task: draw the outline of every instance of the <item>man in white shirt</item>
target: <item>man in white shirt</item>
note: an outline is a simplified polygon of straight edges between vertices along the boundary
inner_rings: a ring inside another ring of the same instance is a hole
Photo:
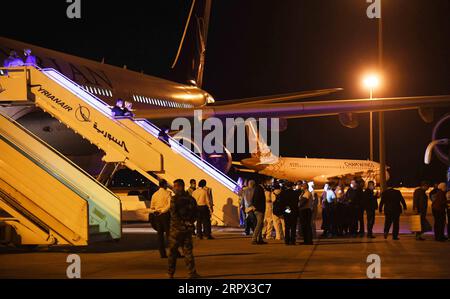
[[[155,230],[157,230],[158,236],[159,249],[161,258],[167,258],[166,249],[165,250],[166,241],[168,238],[170,230],[170,215],[169,211],[172,193],[168,190],[167,191],[168,184],[166,180],[161,180],[159,184],[159,190],[153,194],[151,200],[150,209],[151,217],[153,217],[152,225],[153,225]],[[166,234],[164,239],[164,233]]]
[[[213,212],[213,207],[211,190],[206,186],[206,180],[201,180],[198,184],[198,188],[192,192],[192,197],[196,200],[197,204],[198,213],[196,234],[199,239],[203,239],[203,235],[208,239],[214,239],[211,234],[211,215]]]

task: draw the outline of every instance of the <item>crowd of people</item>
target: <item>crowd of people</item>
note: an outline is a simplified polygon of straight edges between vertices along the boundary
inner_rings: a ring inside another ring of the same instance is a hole
[[[278,182],[273,179],[258,183],[254,180],[248,181],[240,193],[241,225],[245,227],[245,235],[253,234],[252,244],[259,245],[264,245],[268,239],[284,240],[286,245],[295,245],[297,238],[302,237],[305,245],[313,245],[313,239],[317,237],[316,221],[320,206],[322,222],[322,238],[350,237],[354,238],[359,237],[377,238],[373,232],[377,211],[385,216],[384,231],[384,238],[387,239],[392,228],[393,240],[399,240],[400,222],[400,216],[407,209],[407,205],[400,191],[390,187],[381,194],[377,191],[374,181],[365,182],[361,179],[353,179],[348,188],[340,184],[332,185],[326,184],[320,197],[314,189],[314,183],[300,182],[295,183],[285,182]],[[414,193],[414,214],[420,217],[420,231],[416,232],[416,240],[424,240],[423,233],[433,230],[427,219],[428,203],[431,202],[434,221],[434,233],[436,241],[445,241],[449,239],[445,235],[446,218],[450,219],[449,202],[446,197],[447,183],[436,184],[428,196],[429,183],[423,182],[420,187]],[[448,225],[448,232],[450,236],[450,229]]]
[[[385,214],[384,238],[387,239],[392,228],[393,240],[399,240],[400,220],[401,214],[408,208],[401,191],[389,187],[380,195],[373,180],[366,183],[361,179],[352,179],[350,186],[325,184],[322,193],[316,191],[313,184],[302,181],[295,183],[270,179],[265,181],[249,180],[239,191],[240,207],[245,234],[252,237],[252,245],[265,245],[269,239],[283,240],[287,246],[297,245],[297,239],[302,238],[304,245],[314,245],[313,240],[318,238],[316,221],[321,215],[322,221],[322,238],[348,237],[353,238],[361,237],[375,238],[373,230],[377,212]],[[191,179],[187,188],[183,180],[179,179],[174,181],[171,188],[166,180],[160,180],[158,189],[151,197],[149,221],[157,232],[160,257],[168,260],[168,277],[173,278],[175,274],[177,259],[184,257],[190,278],[199,278],[196,268],[193,251],[193,237],[200,239],[213,239],[211,225],[214,209],[212,190],[207,185],[206,180]],[[447,183],[438,184],[429,192],[430,184],[422,182],[420,187],[415,190],[413,197],[413,215],[420,219],[420,229],[416,233],[416,240],[425,240],[424,233],[433,230],[436,241],[446,241],[445,230],[446,218],[450,219],[450,202],[447,198]],[[428,207],[430,202],[434,219],[434,230],[427,220]]]

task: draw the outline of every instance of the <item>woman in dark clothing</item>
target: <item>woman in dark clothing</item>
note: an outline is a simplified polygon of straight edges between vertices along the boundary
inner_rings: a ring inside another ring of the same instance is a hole
[[[434,220],[434,232],[436,241],[446,241],[447,239],[444,233],[446,221],[446,212],[447,208],[446,195],[446,190],[447,188],[446,183],[441,183],[438,187],[439,190],[434,194],[432,199],[433,201],[432,208]]]

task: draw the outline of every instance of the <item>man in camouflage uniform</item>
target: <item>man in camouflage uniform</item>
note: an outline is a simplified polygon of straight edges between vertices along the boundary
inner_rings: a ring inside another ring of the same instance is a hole
[[[193,247],[192,232],[193,231],[197,205],[195,199],[185,191],[185,185],[183,180],[179,179],[173,182],[173,190],[175,194],[171,199],[170,212],[170,224],[169,247],[168,270],[168,274],[169,278],[173,278],[176,270],[176,262],[178,254],[178,248],[182,246],[183,253],[185,257],[185,261],[189,272],[189,278],[199,278],[195,268],[195,264],[193,252]]]

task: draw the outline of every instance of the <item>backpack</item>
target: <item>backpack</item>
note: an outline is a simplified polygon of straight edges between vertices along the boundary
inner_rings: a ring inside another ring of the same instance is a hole
[[[195,199],[188,195],[185,195],[175,201],[175,210],[178,217],[184,222],[186,222],[192,224],[196,221],[197,215],[197,205]]]

